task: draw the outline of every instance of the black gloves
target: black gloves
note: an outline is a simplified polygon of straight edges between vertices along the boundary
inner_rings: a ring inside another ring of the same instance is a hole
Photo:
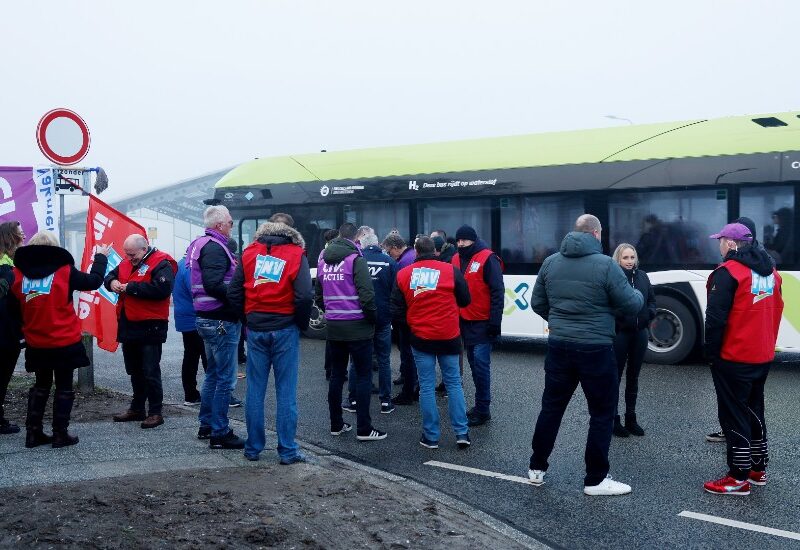
[[[487,336],[494,338],[495,337],[499,336],[501,333],[501,327],[502,326],[498,325],[489,324],[487,327]]]

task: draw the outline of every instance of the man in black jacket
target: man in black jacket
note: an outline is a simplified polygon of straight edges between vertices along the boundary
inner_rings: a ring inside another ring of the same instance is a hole
[[[117,306],[118,316],[118,340],[122,345],[123,355],[126,371],[131,378],[133,397],[129,411],[112,417],[115,422],[142,421],[141,428],[155,428],[163,423],[162,408],[163,394],[160,365],[162,346],[167,337],[170,299],[177,267],[175,260],[168,255],[150,246],[144,236],[132,233],[125,241],[123,247],[126,258],[105,277],[104,286],[112,292],[119,294]],[[149,402],[149,411],[145,416],[145,401]]]
[[[273,368],[275,380],[277,448],[281,465],[306,461],[295,440],[297,420],[296,392],[299,358],[299,334],[308,328],[312,303],[312,291],[309,264],[304,252],[305,243],[300,233],[285,223],[266,222],[257,229],[254,242],[243,250],[241,263],[237,266],[228,293],[229,302],[236,311],[247,319],[247,379],[246,416],[248,436],[244,449],[245,457],[256,461],[265,446],[264,417],[264,402],[269,372]]]
[[[236,260],[228,245],[233,226],[233,219],[225,206],[211,206],[204,211],[205,233],[190,244],[187,253],[193,303],[197,316],[197,330],[205,344],[208,365],[201,395],[198,438],[205,439],[210,438],[210,448],[221,449],[242,449],[245,441],[236,436],[229,425],[228,408],[231,402],[231,391],[235,381],[237,361],[237,351],[241,326],[239,313],[229,302],[227,294],[236,266]]]
[[[475,229],[465,224],[456,231],[456,239],[458,250],[451,262],[460,269],[469,287],[472,303],[460,310],[461,332],[475,387],[475,406],[468,411],[469,426],[479,426],[491,419],[490,409],[491,393],[491,354],[492,344],[501,333],[501,327],[505,294],[501,262],[498,256],[492,252],[484,241],[478,239]]]

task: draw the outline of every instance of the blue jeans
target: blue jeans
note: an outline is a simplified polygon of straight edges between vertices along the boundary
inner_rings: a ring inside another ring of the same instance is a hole
[[[284,329],[268,332],[261,332],[247,329],[247,389],[245,410],[248,435],[244,450],[245,454],[252,457],[258,456],[265,446],[264,403],[270,368],[274,369],[276,401],[276,426],[279,457],[284,460],[294,459],[299,453],[299,447],[295,440],[298,416],[296,400],[296,390],[298,378],[299,348],[299,329],[293,325]]]
[[[532,441],[532,454],[529,468],[547,471],[548,459],[553,449],[563,416],[576,388],[580,384],[586,398],[590,415],[589,429],[585,451],[586,474],[584,482],[586,486],[596,485],[604,480],[609,470],[608,455],[617,403],[618,377],[613,346],[600,344],[580,344],[555,340],[551,338],[548,343],[548,350],[545,362],[545,384],[542,400],[542,408],[537,421]]]
[[[431,354],[412,348],[420,387],[420,406],[422,414],[423,432],[425,438],[431,441],[438,442],[440,437],[439,414],[435,394],[436,375],[435,370],[437,359],[442,373],[442,378],[448,393],[448,410],[452,428],[456,436],[468,433],[466,407],[459,370],[459,354]]]
[[[220,321],[198,317],[196,322],[197,330],[204,342],[207,359],[207,369],[201,393],[201,401],[200,410],[198,415],[201,426],[210,426],[212,430],[211,437],[221,437],[227,434],[229,430],[228,413],[232,387],[232,383],[237,363],[237,351],[241,325],[237,322]]]
[[[491,343],[480,343],[482,344],[466,345],[467,357],[472,372],[472,376],[475,388],[475,412],[482,414],[490,414],[491,390],[490,392],[491,378],[490,370],[491,362]]]
[[[390,362],[391,352],[391,324],[383,326],[376,326],[373,341],[373,349],[378,365],[379,389],[379,398],[382,403],[391,402],[392,380],[391,366]],[[355,400],[356,386],[355,365],[351,362],[349,369],[348,382],[348,399],[351,401]]]

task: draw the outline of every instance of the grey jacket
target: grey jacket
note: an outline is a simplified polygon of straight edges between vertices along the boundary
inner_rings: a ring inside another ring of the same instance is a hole
[[[643,305],[644,301],[641,293],[629,284],[621,268],[612,258],[604,255],[599,241],[589,233],[571,232],[564,237],[559,252],[546,258],[539,272],[532,294],[532,309],[549,323],[549,337],[558,340],[586,344],[612,344],[615,336],[615,313],[622,315],[636,315]]]

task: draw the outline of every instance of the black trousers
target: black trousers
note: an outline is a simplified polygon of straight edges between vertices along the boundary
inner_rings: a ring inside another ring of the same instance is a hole
[[[5,419],[3,406],[7,393],[7,389],[21,351],[17,346],[9,348],[4,348],[0,349],[0,420]]]
[[[531,469],[547,471],[549,465],[548,460],[553,449],[564,413],[579,383],[587,400],[590,419],[585,451],[586,475],[583,482],[587,486],[597,485],[604,480],[609,470],[608,454],[611,440],[618,389],[617,375],[612,346],[600,344],[582,344],[558,341],[551,338],[548,342],[548,349],[544,364],[545,382],[541,410],[537,420],[532,442]]]
[[[142,343],[122,343],[123,357],[127,374],[130,375],[133,392],[131,410],[138,411],[145,411],[145,402],[149,403],[148,415],[162,415],[163,393],[160,364],[162,349],[162,343]]]
[[[33,386],[49,392],[52,387],[54,380],[56,392],[63,391],[72,391],[73,387],[73,375],[74,369],[70,368],[38,368],[35,372],[36,379]]]
[[[768,451],[764,404],[764,388],[771,363],[760,364],[756,365],[730,362],[719,359],[712,364],[711,371],[716,392],[720,425],[726,436],[728,473],[733,479],[746,480],[750,471],[765,471],[768,463]]]
[[[196,381],[199,363],[202,361],[203,370],[207,370],[207,361],[204,343],[198,332],[196,330],[182,333],[184,350],[182,363],[181,374],[184,396],[186,401],[198,401],[200,397]]]
[[[638,381],[648,341],[648,329],[642,329],[637,331],[619,331],[616,335],[614,342],[614,348],[618,373],[619,383],[621,383],[624,371],[626,375],[625,396],[626,414],[635,414],[638,391]],[[616,411],[619,415],[619,406]]]
[[[400,372],[404,381],[401,392],[405,396],[412,396],[417,393],[419,387],[417,377],[417,372],[411,347],[411,332],[409,326],[404,323],[399,323],[397,328],[398,340],[398,346],[400,353]]]
[[[356,383],[356,394],[357,434],[362,435],[368,435],[372,429],[370,413],[371,390],[372,384],[372,361],[373,343],[371,339],[354,341],[327,341],[331,351],[331,378],[329,383],[328,400],[331,425],[331,431],[338,431],[343,424],[343,418],[341,406],[344,380],[347,373],[349,361],[351,357],[355,369]]]

